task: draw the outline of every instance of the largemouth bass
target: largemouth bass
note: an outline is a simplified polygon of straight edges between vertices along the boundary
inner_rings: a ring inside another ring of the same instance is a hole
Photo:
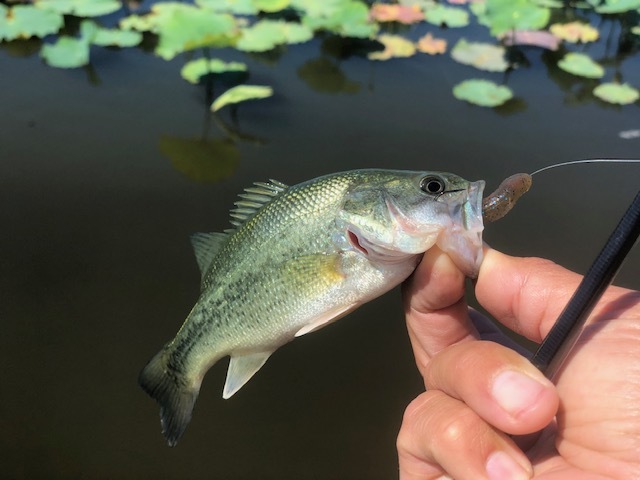
[[[224,399],[232,396],[258,371],[277,348],[297,337],[325,326],[398,285],[412,273],[424,252],[436,245],[448,254],[460,269],[471,277],[476,276],[482,259],[482,201],[483,181],[469,182],[451,173],[384,170],[370,169],[331,174],[289,187],[274,180],[247,188],[231,214],[234,228],[223,233],[195,234],[192,239],[202,276],[201,295],[176,335],[142,370],[139,381],[143,389],[159,403],[163,434],[171,446],[176,444],[190,421],[203,377],[210,367],[224,356],[231,356],[223,392]]]

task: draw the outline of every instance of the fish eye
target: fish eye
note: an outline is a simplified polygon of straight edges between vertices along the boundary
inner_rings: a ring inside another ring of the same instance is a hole
[[[428,194],[433,195],[443,193],[445,189],[445,185],[444,181],[440,178],[436,176],[427,176],[422,178],[420,182],[420,186],[421,190]]]

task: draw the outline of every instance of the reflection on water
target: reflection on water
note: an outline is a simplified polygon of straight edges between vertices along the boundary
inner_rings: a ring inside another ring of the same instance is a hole
[[[179,78],[182,60],[163,62],[139,50],[102,51],[91,60],[101,84],[90,85],[84,72],[55,70],[44,66],[37,56],[17,57],[1,52],[3,114],[0,118],[0,296],[0,361],[4,364],[0,408],[0,462],[4,478],[53,478],[388,479],[398,474],[394,442],[404,408],[423,388],[412,361],[397,291],[383,297],[324,330],[301,338],[278,351],[254,380],[228,402],[220,399],[225,367],[223,361],[208,374],[189,431],[176,449],[168,449],[160,435],[156,405],[136,385],[137,372],[164,341],[170,340],[198,296],[200,276],[187,238],[195,231],[220,231],[228,227],[228,212],[240,191],[254,181],[274,178],[292,184],[332,171],[369,167],[446,170],[474,180],[487,179],[489,191],[508,175],[560,161],[591,157],[638,157],[640,138],[621,138],[618,133],[640,129],[636,105],[610,109],[592,100],[567,102],[590,83],[553,72],[540,50],[524,49],[530,65],[524,75],[510,75],[506,80],[522,94],[524,108],[509,113],[473,107],[451,98],[451,87],[469,74],[469,69],[442,57],[373,64],[356,55],[344,58],[328,55],[325,41],[286,49],[272,65],[249,58],[251,83],[274,85],[275,97],[242,105],[217,117],[209,113],[206,86],[193,87]],[[579,272],[586,270],[638,189],[638,166],[594,165],[552,170],[537,177],[532,189],[505,219],[488,226],[485,236],[490,245],[515,255],[546,256]],[[295,75],[308,61],[324,57],[346,81],[362,87],[351,94],[316,91]],[[640,254],[636,246],[616,282],[639,289]],[[167,149],[176,163],[204,178],[221,178],[213,184],[196,183],[177,171],[161,150]],[[625,79],[640,78],[640,64],[620,60]],[[212,151],[212,171],[197,163]]]

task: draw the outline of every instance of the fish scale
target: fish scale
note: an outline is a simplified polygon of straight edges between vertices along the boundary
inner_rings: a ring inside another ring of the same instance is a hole
[[[455,175],[441,172],[412,172],[393,170],[356,170],[321,177],[290,187],[276,181],[255,184],[244,191],[231,214],[234,228],[223,233],[195,234],[193,241],[202,275],[202,290],[198,300],[177,334],[144,368],[139,378],[142,388],[160,404],[163,432],[170,445],[175,445],[189,423],[202,380],[207,370],[223,356],[231,356],[223,397],[228,398],[243,386],[277,348],[299,336],[321,328],[400,283],[414,270],[422,253],[436,244],[448,253],[461,269],[473,276],[477,271],[482,253],[481,195],[484,182],[469,182]]]

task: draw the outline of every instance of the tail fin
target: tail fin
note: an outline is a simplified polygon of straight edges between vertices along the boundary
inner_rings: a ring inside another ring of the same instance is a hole
[[[191,419],[193,408],[199,393],[199,385],[194,388],[189,386],[186,378],[181,377],[179,373],[167,366],[167,352],[163,349],[151,359],[141,372],[138,380],[140,385],[147,394],[157,401],[160,406],[160,412],[162,431],[170,447],[175,446],[183,434]]]

